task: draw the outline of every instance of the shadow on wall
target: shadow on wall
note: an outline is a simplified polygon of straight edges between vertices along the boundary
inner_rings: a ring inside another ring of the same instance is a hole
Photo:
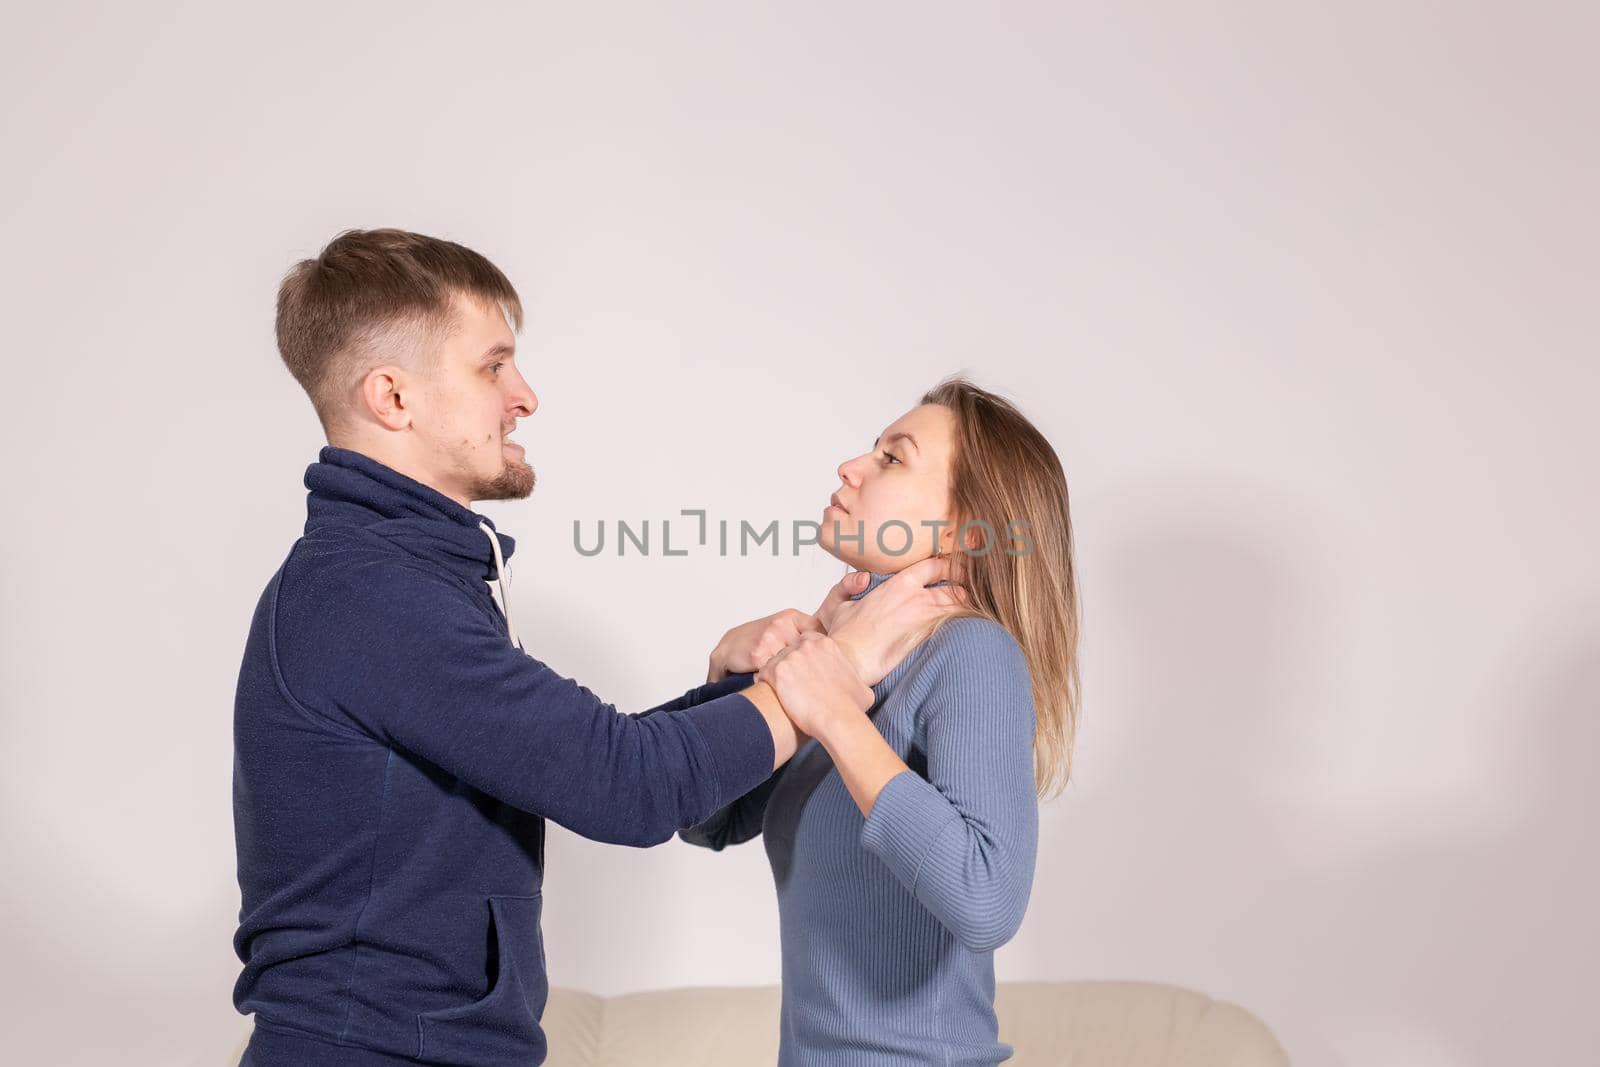
[[[1096,584],[1084,589],[1086,702],[1074,784],[1042,823],[1041,870],[1026,935],[1006,951],[1007,972],[1175,982],[1244,1005],[1271,1025],[1300,1067],[1346,1064],[1473,1067],[1510,1062],[1562,1062],[1578,1031],[1580,1006],[1600,995],[1600,941],[1591,903],[1600,897],[1600,866],[1581,820],[1594,798],[1587,765],[1600,747],[1600,604],[1581,605],[1521,633],[1504,617],[1482,622],[1507,633],[1506,662],[1481,667],[1499,681],[1485,698],[1517,752],[1516,794],[1503,799],[1508,818],[1474,836],[1429,834],[1414,810],[1360,820],[1284,797],[1285,767],[1315,764],[1318,717],[1341,715],[1334,673],[1342,669],[1335,612],[1341,559],[1317,517],[1235,489],[1185,490],[1138,494],[1139,507],[1096,501],[1078,545],[1082,559],[1094,555]]]
[[[1315,946],[1330,966],[1312,997],[1327,1000],[1340,979],[1353,1026],[1372,1030],[1361,1049],[1424,1067],[1485,1067],[1507,1063],[1564,1063],[1600,1036],[1591,1007],[1600,996],[1600,924],[1594,905],[1600,898],[1600,866],[1590,814],[1595,802],[1593,763],[1600,739],[1600,601],[1552,612],[1516,635],[1501,664],[1485,665],[1496,681],[1486,697],[1502,710],[1503,734],[1484,743],[1506,746],[1512,788],[1500,801],[1506,817],[1477,839],[1387,836],[1372,850],[1354,857],[1318,888]]]

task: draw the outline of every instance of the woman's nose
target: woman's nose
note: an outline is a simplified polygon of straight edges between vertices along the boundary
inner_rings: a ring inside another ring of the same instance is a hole
[[[841,481],[853,488],[858,487],[860,483],[858,462],[862,457],[855,457],[840,464],[837,471]]]

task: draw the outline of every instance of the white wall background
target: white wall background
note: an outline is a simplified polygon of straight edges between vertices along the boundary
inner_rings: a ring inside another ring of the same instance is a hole
[[[1600,735],[1597,272],[1597,9],[1585,4],[1481,4],[321,4],[13,6],[0,39],[5,399],[0,936],[8,1063],[220,1064],[247,1024],[229,1005],[237,908],[230,801],[231,698],[251,607],[303,523],[302,474],[322,440],[272,344],[271,306],[280,273],[345,227],[395,225],[462,240],[501,264],[530,309],[520,362],[544,404],[522,435],[542,480],[531,500],[484,509],[518,539],[516,607],[533,650],[628,709],[687,688],[724,627],[789,604],[810,608],[839,570],[829,558],[582,558],[571,547],[572,520],[660,518],[697,505],[722,518],[812,517],[835,484],[833,471],[943,374],[961,368],[1019,399],[1054,441],[1069,473],[1085,600],[1085,714],[1074,787],[1045,811],[1039,870],[1026,926],[998,958],[1001,978],[1137,978],[1179,983],[1247,1005],[1276,1029],[1300,1066],[1573,1063],[1593,1044],[1600,969],[1592,764]],[[593,846],[557,830],[550,845],[545,936],[555,981],[599,991],[777,979],[776,909],[759,845],[716,856],[676,844],[645,852]]]

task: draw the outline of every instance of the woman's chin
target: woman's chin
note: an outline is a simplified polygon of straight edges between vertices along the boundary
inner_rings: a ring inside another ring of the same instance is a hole
[[[880,575],[897,573],[926,558],[926,554],[916,556],[909,554],[899,557],[888,557],[878,554],[867,554],[840,550],[837,544],[829,544],[825,539],[818,542],[818,547],[854,570],[863,571]]]
[[[870,570],[869,561],[864,554],[844,548],[831,536],[831,532],[825,528],[819,535],[818,547],[831,556],[855,570]]]
[[[855,569],[861,569],[851,553],[841,552],[836,544],[830,544],[825,538],[818,541],[818,547],[831,556],[845,563]]]

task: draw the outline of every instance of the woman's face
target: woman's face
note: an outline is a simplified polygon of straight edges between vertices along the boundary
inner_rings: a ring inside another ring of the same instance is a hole
[[[885,429],[868,452],[843,462],[837,470],[842,484],[821,517],[820,544],[826,551],[853,567],[878,573],[897,572],[936,553],[948,553],[954,542],[954,530],[936,523],[949,523],[949,484],[955,439],[955,414],[943,405],[926,404],[913,409]]]

